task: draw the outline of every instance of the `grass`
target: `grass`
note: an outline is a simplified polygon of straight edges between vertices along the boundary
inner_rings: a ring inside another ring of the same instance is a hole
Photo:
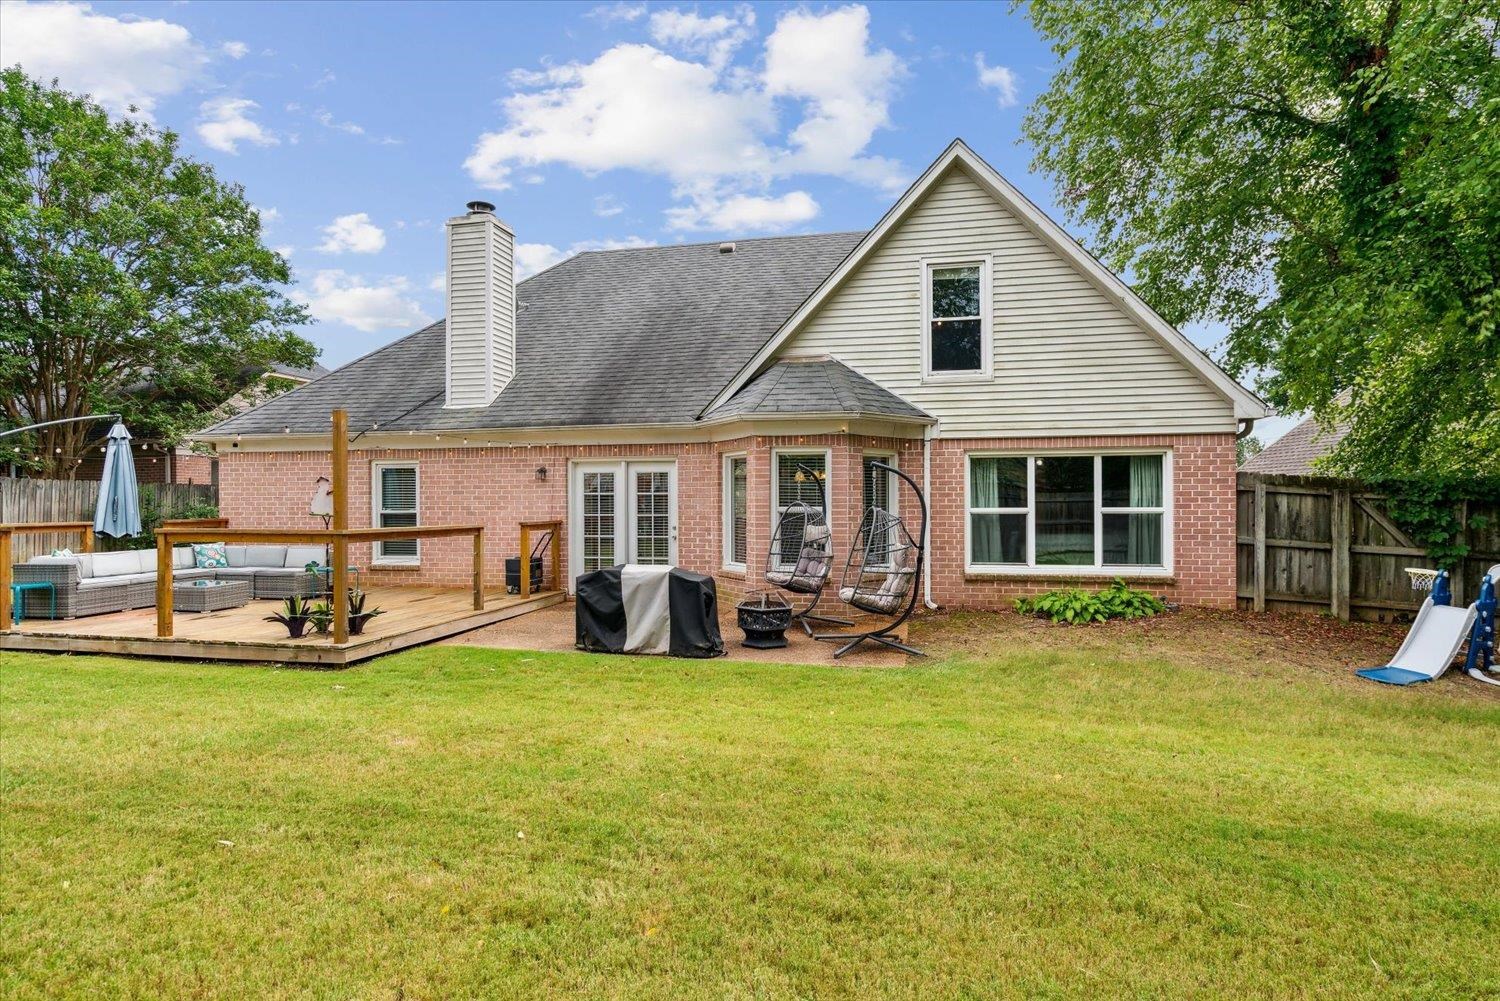
[[[338,674],[99,658],[8,655],[0,669],[0,774],[4,783],[0,901],[0,995],[30,996],[597,997],[988,997],[992,996],[1477,997],[1500,993],[1494,946],[1500,927],[1500,795],[1494,761],[1500,704],[1454,682],[1398,691],[1262,666],[1250,674],[1201,666],[1201,639],[1133,644],[1096,631],[1084,645],[975,644],[900,671],[609,658],[440,647],[413,651]]]

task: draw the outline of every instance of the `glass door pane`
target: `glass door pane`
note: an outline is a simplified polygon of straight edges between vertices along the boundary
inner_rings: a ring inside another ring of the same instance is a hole
[[[632,563],[663,565],[671,562],[672,527],[671,522],[671,472],[664,469],[633,469],[631,474],[633,494]]]
[[[582,479],[581,490],[583,573],[616,565],[616,510],[616,473],[608,471],[584,472]]]

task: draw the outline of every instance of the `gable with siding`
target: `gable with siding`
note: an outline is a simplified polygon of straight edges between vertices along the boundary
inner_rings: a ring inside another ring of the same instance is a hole
[[[1237,425],[1233,402],[1121,308],[1103,290],[1006,207],[960,163],[951,165],[776,353],[779,358],[831,356],[939,419],[943,436],[997,436],[1234,432]],[[924,382],[922,375],[923,258],[988,255],[992,262],[992,378]]]

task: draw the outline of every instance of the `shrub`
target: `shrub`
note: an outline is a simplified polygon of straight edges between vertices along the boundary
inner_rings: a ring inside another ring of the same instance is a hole
[[[1055,623],[1078,624],[1104,621],[1117,618],[1132,619],[1153,616],[1166,610],[1166,602],[1147,592],[1129,587],[1122,579],[1116,577],[1109,587],[1092,593],[1075,588],[1053,590],[1033,597],[1018,598],[1014,605],[1020,614],[1045,616]]]

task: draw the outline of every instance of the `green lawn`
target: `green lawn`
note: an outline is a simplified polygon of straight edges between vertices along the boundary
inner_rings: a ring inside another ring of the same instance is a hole
[[[1454,681],[1401,691],[1275,668],[1241,673],[1188,663],[1205,652],[1096,642],[1075,652],[1018,642],[893,670],[799,667],[426,648],[339,673],[6,654],[0,667],[0,771],[4,784],[0,996],[597,997],[1372,996],[1462,998],[1500,993],[1500,782],[1496,782],[1500,702]]]

